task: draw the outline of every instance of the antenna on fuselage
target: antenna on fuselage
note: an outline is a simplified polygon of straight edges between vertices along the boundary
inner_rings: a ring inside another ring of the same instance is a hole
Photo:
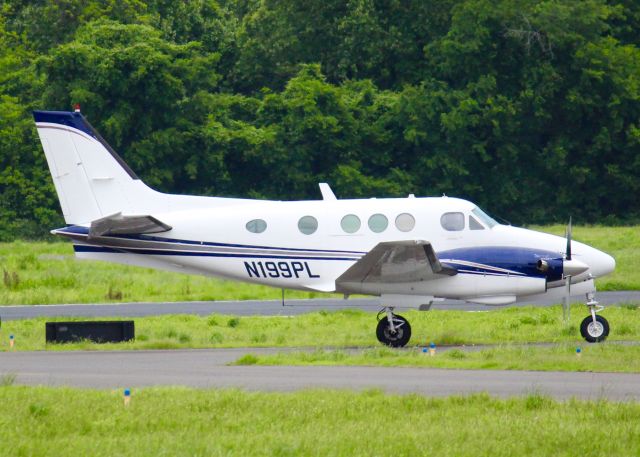
[[[337,198],[334,193],[330,187],[328,183],[319,183],[320,190],[323,198],[323,200],[337,200]]]

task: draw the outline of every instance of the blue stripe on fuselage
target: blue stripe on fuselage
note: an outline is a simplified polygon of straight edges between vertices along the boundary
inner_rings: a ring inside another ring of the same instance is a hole
[[[172,256],[207,257],[245,258],[281,259],[302,260],[330,260],[353,261],[359,260],[358,258],[342,257],[321,257],[286,255],[271,255],[253,254],[249,253],[245,254],[216,253],[208,252],[184,251],[137,248],[112,248],[97,246],[80,245],[74,244],[74,248],[75,252],[112,253],[140,254],[145,255]]]
[[[437,255],[441,262],[458,269],[463,269],[469,272],[492,274],[497,273],[490,268],[483,268],[483,266],[508,270],[531,277],[539,277],[546,278],[551,281],[562,279],[562,270],[554,269],[546,273],[537,270],[537,260],[561,259],[561,254],[555,252],[530,248],[490,246],[490,247],[479,247],[461,248],[438,252]],[[474,266],[465,265],[456,268],[456,264],[456,260],[475,263],[480,265]]]
[[[253,245],[234,244],[202,241],[186,240],[153,236],[141,234],[139,235],[110,235],[109,238],[138,240],[142,241],[163,242],[167,243],[191,245],[221,247],[230,247],[252,249],[277,250],[284,251],[306,252],[329,253],[333,253],[349,255],[359,255],[366,254],[366,252],[358,251],[329,250],[296,248],[276,247]],[[73,234],[88,235],[89,231],[88,227],[76,226],[69,226],[59,230],[57,234],[64,235],[65,231]]]

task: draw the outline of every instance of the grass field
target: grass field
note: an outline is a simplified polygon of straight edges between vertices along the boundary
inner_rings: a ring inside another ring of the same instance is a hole
[[[132,391],[131,405],[123,407],[122,392],[61,388],[5,386],[0,388],[2,403],[0,410],[0,455],[31,456],[89,455],[94,456],[380,456],[518,456],[636,456],[640,445],[640,403],[625,403],[577,401],[558,402],[533,392],[528,397],[503,400],[480,395],[466,397],[430,398],[414,395],[385,395],[378,391],[353,392],[316,390],[293,393],[252,393],[233,390],[195,390],[183,388],[152,388]]]
[[[24,305],[71,303],[144,302],[153,301],[196,301],[265,299],[281,299],[281,290],[263,286],[223,280],[209,277],[182,274],[103,262],[80,260],[75,259],[71,243],[64,242],[48,243],[38,242],[0,243],[0,266],[4,279],[0,287],[0,305]],[[286,298],[311,298],[329,295],[309,292],[287,291]]]
[[[380,345],[375,336],[376,314],[353,309],[333,312],[324,311],[293,316],[226,316],[217,314],[203,317],[195,315],[171,315],[135,318],[136,338],[133,342],[97,345],[89,342],[69,344],[45,344],[44,335],[45,321],[74,320],[66,318],[44,318],[4,321],[0,330],[0,350],[8,350],[9,334],[14,334],[16,350],[121,349],[161,349],[227,347],[371,347]],[[506,344],[513,343],[544,342],[577,344],[582,342],[578,328],[579,322],[587,315],[585,306],[573,305],[570,325],[563,324],[561,307],[522,307],[506,308],[488,312],[444,311],[435,310],[427,312],[411,311],[401,313],[411,322],[412,338],[409,344],[413,346],[423,346],[433,342],[438,345]],[[609,321],[612,328],[608,341],[635,341],[640,333],[640,310],[636,305],[609,307],[602,313]]]
[[[71,244],[66,242],[53,243],[17,242],[0,244],[0,268],[4,277],[0,289],[0,304],[33,304],[156,301],[224,300],[237,299],[280,299],[280,290],[261,286],[197,276],[192,276],[98,262],[74,260]],[[617,261],[616,271],[611,275],[597,281],[598,290],[640,290],[640,227],[630,227],[574,227],[574,239],[585,242],[613,255]],[[288,291],[287,298],[311,298],[327,294]],[[545,226],[536,229],[562,235],[564,231],[564,226]]]
[[[116,455],[263,456],[388,456],[442,455],[463,456],[637,456],[640,448],[640,406],[637,402],[579,401],[558,402],[533,392],[528,397],[503,400],[481,395],[441,398],[387,395],[377,391],[361,392],[314,390],[284,394],[178,388],[154,388],[134,390],[130,407],[123,407],[121,391],[15,386],[11,374],[0,375],[0,456]],[[395,350],[379,347],[375,337],[375,314],[355,310],[288,316],[256,317],[180,315],[136,318],[136,340],[128,343],[100,345],[88,343],[45,345],[44,322],[56,319],[35,319],[3,322],[0,331],[0,352],[9,350],[9,334],[15,335],[15,350],[88,350],[287,346],[312,349],[268,356],[247,354],[237,364],[318,364],[408,366],[460,368],[640,372],[640,346],[616,344],[585,345],[577,329],[587,309],[575,305],[569,326],[563,325],[561,308],[509,308],[473,313],[460,311],[402,312],[413,327],[412,349]],[[281,291],[263,287],[116,265],[74,261],[69,243],[16,243],[0,244],[0,263],[5,277],[0,289],[0,304],[19,304],[246,299],[278,299]],[[576,227],[573,237],[611,253],[619,261],[615,275],[598,281],[599,290],[640,289],[640,239],[637,228]],[[612,326],[610,341],[636,340],[640,332],[640,309],[634,304],[608,308],[603,312]],[[443,345],[501,344],[489,348],[441,350]],[[418,347],[433,341],[439,348],[435,357],[426,356]],[[553,346],[517,346],[525,342],[553,342]],[[315,294],[289,292],[288,297],[309,297]],[[544,227],[547,231],[562,234],[564,227]],[[582,348],[582,356],[576,357],[575,346]]]
[[[593,345],[560,343],[549,347],[513,345],[504,345],[479,349],[472,347],[450,349],[444,348],[436,349],[435,355],[431,356],[419,349],[397,350],[382,347],[360,350],[325,350],[286,352],[270,355],[247,354],[236,361],[235,365],[315,365],[409,367],[447,368],[458,369],[482,369],[550,371],[620,372],[640,373],[640,346],[628,346],[611,343]],[[580,357],[576,352],[577,347],[581,348]]]

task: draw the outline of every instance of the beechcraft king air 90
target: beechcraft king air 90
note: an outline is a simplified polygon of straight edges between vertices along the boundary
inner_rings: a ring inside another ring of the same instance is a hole
[[[503,305],[546,297],[568,300],[569,295],[586,295],[589,314],[580,325],[583,337],[592,343],[604,340],[610,331],[606,319],[596,313],[602,309],[594,299],[594,279],[614,271],[614,258],[589,246],[571,240],[570,223],[566,238],[499,224],[471,202],[454,198],[337,199],[327,184],[321,184],[322,201],[275,201],[162,194],[146,186],[78,111],[34,111],[35,121],[67,226],[51,232],[72,239],[77,257],[239,280],[281,288],[379,296],[384,306],[376,331],[380,343],[398,347],[406,345],[411,335],[410,322],[393,312],[396,307],[421,307],[444,297],[491,305]]]

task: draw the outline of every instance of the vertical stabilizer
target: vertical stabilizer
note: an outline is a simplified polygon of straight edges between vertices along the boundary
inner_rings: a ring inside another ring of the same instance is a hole
[[[60,202],[65,220],[69,224],[83,224],[112,214],[138,212],[147,209],[160,209],[162,195],[145,186],[135,174],[95,130],[80,112],[44,111],[34,111],[33,115]]]
[[[76,225],[86,225],[101,218],[118,214],[123,216],[136,215],[148,215],[176,211],[217,207],[251,203],[252,200],[215,197],[206,197],[160,193],[146,186],[111,147],[106,142],[79,111],[74,112],[56,111],[33,111],[34,117],[66,223]]]

